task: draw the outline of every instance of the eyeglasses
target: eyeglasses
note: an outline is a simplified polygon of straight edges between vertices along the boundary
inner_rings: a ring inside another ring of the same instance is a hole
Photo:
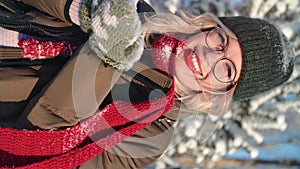
[[[209,48],[217,53],[224,53],[224,57],[216,62],[213,66],[212,71],[213,69],[213,74],[217,81],[221,82],[222,83],[230,83],[230,86],[225,89],[225,91],[227,91],[231,89],[235,84],[235,79],[237,74],[236,67],[232,61],[226,57],[224,50],[227,48],[228,44],[228,36],[224,30],[222,28],[218,27],[214,27],[213,29],[209,30],[209,31],[206,35],[205,40],[206,44]]]

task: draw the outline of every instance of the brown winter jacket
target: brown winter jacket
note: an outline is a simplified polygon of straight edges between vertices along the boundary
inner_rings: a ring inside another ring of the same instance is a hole
[[[151,93],[150,86],[159,86],[165,93],[170,87],[171,79],[155,70],[152,69],[139,73],[143,76],[133,76],[132,71],[122,73],[104,64],[93,54],[82,49],[76,54],[70,58],[58,58],[50,60],[40,60],[32,61],[20,58],[21,54],[21,49],[2,48],[0,51],[0,123],[2,127],[9,127],[21,129],[57,129],[72,126],[81,120],[93,115],[98,108],[112,101],[110,93],[120,93],[124,88],[129,90],[122,93],[124,98],[130,91],[133,99],[138,101],[148,96],[143,95],[144,90],[150,90],[146,93]],[[0,22],[1,27],[29,34],[57,38],[62,36],[84,42],[88,36],[82,32],[79,27],[71,23],[66,15],[65,11],[70,3],[70,0],[23,0],[24,3],[13,1],[0,0],[0,7],[1,16],[7,16],[7,18],[1,17]],[[171,127],[177,116],[177,112],[173,111],[168,113],[162,117],[119,144],[106,151],[90,161],[77,168],[143,168],[155,160],[163,152],[170,141],[172,133]],[[144,64],[140,62],[135,65],[133,72],[143,68]],[[95,95],[93,102],[90,102],[90,95]],[[149,60],[149,56],[144,53],[145,60]],[[143,80],[137,77],[143,77]],[[139,96],[135,95],[140,92]],[[151,76],[154,74],[158,76]]]

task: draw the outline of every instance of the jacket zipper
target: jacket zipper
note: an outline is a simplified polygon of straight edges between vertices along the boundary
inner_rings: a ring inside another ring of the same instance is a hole
[[[70,58],[60,57],[62,58],[45,59],[34,60],[30,60],[25,58],[21,59],[6,59],[0,60],[0,67],[6,67],[27,66],[45,65],[53,63],[61,62],[65,62]]]
[[[0,67],[4,67],[17,66],[28,66],[41,65],[45,63],[45,60],[36,60],[32,61],[27,59],[3,59],[5,60],[0,60]]]
[[[28,23],[28,25],[16,25],[4,23],[0,23],[0,27],[1,27],[13,30],[28,30],[28,29],[32,31],[38,32],[42,32],[44,35],[54,37],[68,37],[72,35],[72,32],[70,31],[64,31],[60,33],[53,33],[41,27],[46,27],[42,25],[36,25],[32,23]]]

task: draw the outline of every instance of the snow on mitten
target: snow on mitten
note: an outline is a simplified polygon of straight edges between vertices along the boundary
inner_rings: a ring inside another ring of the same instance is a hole
[[[132,1],[128,0],[93,0],[91,3],[91,0],[83,0],[88,2],[84,2],[81,8],[81,13],[85,15],[81,17],[80,25],[83,30],[91,32],[89,40],[89,46],[97,55],[100,58],[107,64],[119,70],[126,70],[130,69],[135,62],[140,59],[144,47],[143,43],[143,39],[141,37],[141,23],[137,14],[134,6]],[[86,5],[84,5],[89,3],[90,5],[91,11],[89,12]],[[90,18],[86,16],[90,14]]]

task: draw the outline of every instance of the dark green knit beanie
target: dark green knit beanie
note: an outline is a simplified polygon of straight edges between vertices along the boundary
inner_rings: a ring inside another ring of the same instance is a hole
[[[283,33],[272,24],[264,20],[238,16],[240,17],[221,17],[219,18],[237,37],[241,47],[243,56],[243,60],[242,73],[236,89],[234,93],[233,100],[244,100],[268,90],[281,84],[288,80],[293,70],[295,53],[293,48]]]

